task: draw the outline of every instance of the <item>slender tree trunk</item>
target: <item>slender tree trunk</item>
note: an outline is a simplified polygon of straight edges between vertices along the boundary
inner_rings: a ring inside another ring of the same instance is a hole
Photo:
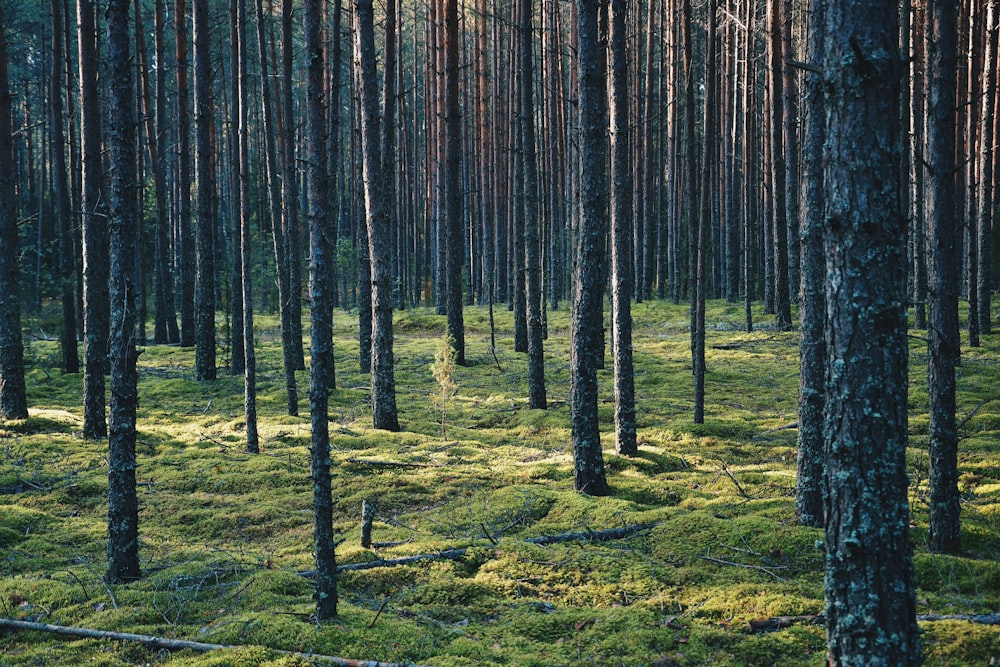
[[[908,386],[907,381],[906,263],[905,222],[899,199],[901,140],[898,118],[901,59],[897,53],[898,17],[896,0],[847,0],[824,6],[824,53],[819,65],[824,77],[827,125],[823,156],[827,318],[824,331],[827,345],[825,427],[827,477],[825,542],[826,620],[829,665],[895,667],[920,664],[906,468]]]
[[[393,356],[392,301],[392,269],[389,259],[389,224],[385,201],[385,179],[379,143],[379,122],[372,0],[356,0],[356,14],[355,64],[359,73],[361,100],[361,128],[364,145],[363,162],[366,216],[371,264],[372,324],[372,402],[374,427],[391,431],[399,431],[396,405]]]
[[[196,227],[197,239],[196,266],[196,313],[195,330],[196,374],[198,380],[216,380],[215,282],[215,257],[213,224],[215,219],[214,200],[215,187],[212,160],[211,130],[214,119],[208,0],[193,0],[195,61],[196,165],[198,218]]]
[[[821,160],[825,133],[825,110],[822,79],[815,73],[809,73],[805,82],[803,158],[805,185],[801,210],[801,237],[800,362],[798,453],[795,509],[799,524],[815,527],[823,527],[823,414],[825,383],[825,353],[824,324],[826,308],[825,293],[825,259],[823,245],[823,172]],[[821,59],[824,23],[823,8],[819,2],[808,16],[807,62],[816,63]]]
[[[461,171],[462,167],[462,149],[459,75],[461,66],[458,39],[458,0],[445,0],[445,117],[445,213],[447,236],[447,303],[448,332],[452,339],[456,354],[456,363],[463,366],[466,362],[463,305],[463,292],[462,269],[464,262],[463,196]]]
[[[136,492],[136,413],[138,401],[136,361],[138,357],[135,340],[134,262],[136,247],[136,152],[132,65],[130,59],[129,0],[109,0],[106,13],[109,66],[107,143],[109,148],[111,172],[109,195],[111,336],[110,340],[111,388],[109,432],[108,533],[108,583],[123,583],[139,578],[138,539],[138,504]]]
[[[79,31],[78,35],[81,101],[82,177],[82,224],[84,293],[84,395],[83,399],[84,437],[92,439],[105,438],[108,434],[106,419],[105,376],[108,370],[108,343],[110,332],[110,304],[108,295],[109,273],[109,234],[102,189],[104,171],[101,159],[101,116],[98,89],[98,60],[95,9],[93,0],[78,0]]]
[[[984,52],[983,67],[983,87],[984,97],[982,101],[980,128],[982,135],[980,155],[980,174],[977,197],[979,210],[978,235],[979,257],[978,286],[977,293],[978,301],[979,334],[988,335],[992,333],[991,315],[992,271],[993,255],[992,251],[993,217],[995,213],[996,195],[993,190],[995,142],[994,127],[994,117],[996,110],[996,94],[998,58],[998,36],[996,0],[986,0],[986,30],[987,40]]]
[[[178,141],[178,244],[179,256],[178,260],[181,297],[180,312],[181,325],[180,342],[181,347],[195,346],[197,337],[195,307],[196,277],[196,253],[191,226],[191,178],[189,90],[188,59],[187,0],[175,0],[174,20],[175,24],[176,54],[175,66],[177,71],[176,94],[177,106],[176,121]]]
[[[63,326],[60,338],[61,344],[63,372],[78,373],[80,365],[77,344],[76,299],[75,278],[76,274],[72,230],[72,211],[65,153],[64,117],[62,96],[63,92],[62,78],[64,65],[63,0],[52,0],[52,48],[49,84],[50,101],[49,108],[53,148],[52,172],[54,191],[55,214],[58,221],[59,271],[61,293]]]
[[[311,243],[310,277],[311,311],[310,411],[312,426],[311,453],[311,474],[313,483],[314,547],[317,574],[314,595],[317,619],[322,620],[336,616],[338,604],[336,562],[332,517],[333,507],[331,491],[328,414],[329,393],[334,383],[334,367],[332,337],[332,298],[333,282],[329,265],[334,259],[330,230],[331,217],[325,207],[327,202],[326,127],[322,38],[322,5],[320,0],[305,0],[303,16],[307,70],[307,106],[309,219]],[[340,130],[335,121],[331,127],[331,134]],[[332,41],[339,47],[339,36]],[[337,1],[335,11],[341,9]]]
[[[608,209],[605,135],[608,124],[601,98],[606,93],[600,52],[598,26],[599,0],[577,0],[577,37],[581,167],[581,217],[578,228],[576,256],[577,260],[572,312],[571,355],[571,414],[574,461],[574,488],[590,495],[600,496],[609,494],[601,445],[598,418],[597,372],[599,357],[603,356],[603,306],[605,253]]]
[[[926,42],[927,50],[926,116],[925,142],[926,202],[928,232],[930,316],[928,331],[928,391],[930,402],[930,549],[937,552],[956,553],[960,550],[959,494],[958,485],[955,368],[960,355],[959,302],[961,231],[955,215],[959,202],[955,186],[957,39],[957,11],[954,3],[941,0],[929,0],[927,7]]]
[[[613,342],[616,448],[620,455],[632,456],[637,453],[631,320],[631,303],[633,270],[630,251],[633,233],[634,213],[631,207],[632,181],[629,160],[629,124],[627,98],[628,63],[626,47],[628,0],[610,0],[610,74],[608,85],[610,128],[611,186],[610,191]]]
[[[167,179],[166,143],[163,138],[167,133],[166,84],[166,67],[160,67],[158,63],[164,63],[166,50],[165,37],[165,0],[154,0],[154,47],[156,58],[156,97],[155,110],[150,118],[151,110],[146,108],[147,126],[152,123],[152,128],[147,130],[152,163],[156,204],[155,258],[156,296],[154,304],[154,343],[177,343],[179,338],[174,307],[174,282],[170,262],[170,244],[169,203],[167,191]]]
[[[781,7],[782,0],[771,0],[768,7],[769,17],[770,43],[769,48],[771,88],[770,109],[771,113],[770,138],[772,179],[773,217],[775,300],[776,328],[781,331],[791,330],[791,319],[789,277],[787,183],[786,158],[784,138],[784,79],[782,74]]]
[[[927,329],[927,299],[928,295],[927,272],[927,255],[925,209],[925,199],[924,134],[925,130],[924,109],[925,24],[926,2],[914,2],[914,10],[911,67],[911,113],[910,118],[911,150],[910,178],[912,191],[911,204],[911,213],[913,220],[913,233],[914,259],[912,271],[914,283],[914,328]]]
[[[289,312],[290,338],[295,363],[294,370],[305,370],[303,342],[301,303],[301,271],[299,238],[297,172],[295,164],[295,123],[293,113],[293,103],[294,91],[292,73],[294,44],[293,39],[293,0],[282,0],[282,75],[283,85],[281,97],[284,135],[282,169],[283,201],[283,220],[286,263],[285,269],[288,273]]]
[[[9,85],[6,30],[0,28],[0,419],[23,419],[28,417],[19,298],[17,209],[15,196],[16,176],[14,171],[11,95]],[[3,7],[0,5],[0,26],[4,26]]]
[[[546,409],[546,400],[542,316],[541,270],[540,259],[541,246],[539,216],[538,173],[535,146],[534,72],[533,37],[533,3],[529,0],[519,0],[519,44],[521,64],[520,97],[524,110],[520,120],[524,182],[523,214],[524,218],[524,278],[526,327],[528,362],[529,407],[533,409]]]

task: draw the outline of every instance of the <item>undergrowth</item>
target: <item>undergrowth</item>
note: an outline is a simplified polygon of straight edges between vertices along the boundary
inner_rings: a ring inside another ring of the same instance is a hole
[[[447,321],[425,309],[397,312],[396,378],[402,433],[372,430],[368,378],[357,369],[356,313],[335,315],[337,383],[330,405],[337,558],[342,565],[468,547],[464,558],[342,573],[340,617],[318,626],[312,618],[311,582],[297,573],[313,567],[308,404],[297,418],[286,415],[276,318],[258,317],[258,409],[262,454],[245,453],[242,417],[242,378],[225,376],[210,384],[194,380],[192,349],[150,345],[141,351],[138,451],[142,581],[108,588],[105,583],[107,445],[81,439],[81,377],[57,371],[58,343],[38,335],[52,326],[29,321],[27,353],[30,418],[0,423],[0,611],[7,617],[240,646],[210,653],[156,651],[140,645],[0,631],[0,665],[309,665],[278,650],[449,667],[468,665],[745,665],[824,665],[823,628],[806,624],[767,634],[750,634],[747,621],[766,617],[817,614],[823,610],[821,531],[796,525],[793,517],[798,369],[797,334],[774,332],[759,312],[760,331],[741,332],[742,310],[719,301],[709,304],[705,425],[693,425],[687,307],[649,301],[633,308],[639,454],[631,459],[614,455],[610,358],[600,377],[600,418],[612,496],[596,499],[573,492],[569,412],[568,312],[547,312],[546,368],[549,410],[527,409],[526,358],[513,352],[511,315],[499,309],[496,358],[490,351],[486,310],[467,309],[467,365],[452,368],[444,413],[441,386],[432,369]],[[912,332],[909,470],[919,614],[974,614],[1000,611],[1000,335],[985,336],[979,349],[964,348],[957,389],[961,426],[962,555],[933,555],[927,549],[928,493],[926,342]],[[927,665],[985,665],[1000,655],[1000,630],[961,622],[923,623]],[[656,525],[620,540],[533,544],[527,538],[649,523]],[[377,506],[373,550],[359,547],[360,509],[365,499]],[[299,372],[296,377],[304,397],[309,373]]]

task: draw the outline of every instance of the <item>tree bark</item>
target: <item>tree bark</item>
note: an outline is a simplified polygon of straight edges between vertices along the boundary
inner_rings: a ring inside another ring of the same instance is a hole
[[[456,354],[456,363],[463,366],[466,362],[463,305],[463,292],[462,269],[465,257],[464,243],[462,176],[462,148],[459,75],[461,66],[458,39],[458,0],[445,0],[445,117],[445,212],[447,236],[447,295],[446,304],[448,328]]]
[[[359,74],[361,101],[361,121],[366,218],[371,266],[372,322],[372,403],[374,427],[391,431],[399,431],[395,392],[393,351],[392,304],[392,271],[389,254],[389,223],[385,202],[385,175],[381,161],[372,0],[355,0],[356,17],[355,64]]]
[[[599,357],[603,356],[603,309],[605,248],[606,244],[608,207],[607,147],[605,141],[607,121],[601,96],[606,95],[598,29],[599,0],[577,0],[577,34],[581,177],[580,188],[581,206],[576,249],[577,262],[571,319],[571,412],[575,489],[591,495],[600,496],[609,494],[601,445],[598,417],[597,372]]]
[[[198,380],[216,380],[215,284],[215,257],[213,223],[215,219],[214,200],[215,185],[212,164],[211,129],[214,119],[208,0],[193,0],[193,33],[195,54],[196,169],[198,218],[196,228],[197,241],[195,282],[196,316],[195,320],[196,374]]]
[[[196,286],[196,253],[191,226],[191,188],[190,121],[189,102],[190,98],[189,79],[187,12],[187,0],[176,0],[174,13],[176,48],[176,117],[178,144],[177,220],[179,281],[181,294],[180,313],[180,346],[185,347],[195,346],[196,334],[195,298]]]
[[[960,355],[959,299],[961,232],[955,213],[959,204],[955,186],[957,39],[957,10],[954,3],[938,0],[929,0],[927,7],[926,41],[927,51],[926,123],[925,136],[926,204],[928,232],[930,314],[928,332],[928,389],[930,404],[930,549],[937,552],[956,553],[960,550],[958,470],[957,466],[958,434],[955,420],[956,404],[955,368]]]
[[[109,148],[111,173],[109,193],[111,334],[110,342],[111,390],[109,429],[109,451],[107,577],[109,583],[122,583],[139,578],[138,541],[138,504],[136,490],[136,412],[138,400],[136,363],[138,356],[135,341],[134,263],[136,247],[136,149],[132,67],[130,61],[129,0],[108,0],[106,15],[109,65],[107,142]]]
[[[635,216],[632,207],[632,176],[629,163],[628,68],[626,39],[628,4],[627,0],[610,0],[610,75],[608,79],[608,91],[610,126],[611,180],[610,194],[612,287],[612,309],[616,452],[630,457],[637,453],[632,336],[631,300],[633,289],[633,278],[640,270],[633,271],[631,248]]]
[[[899,80],[903,76],[897,43],[899,20],[896,0],[848,0],[834,4],[824,3],[824,51],[820,66],[825,80],[827,125],[823,156],[827,318],[824,331],[827,344],[825,426],[827,476],[825,547],[826,614],[828,661],[831,665],[899,666],[920,664],[906,472],[907,422],[906,223],[899,200],[901,137],[899,130]]]
[[[105,438],[108,434],[106,419],[106,392],[105,377],[108,370],[108,343],[110,327],[109,276],[109,235],[102,190],[104,177],[102,160],[101,117],[98,80],[97,30],[93,0],[78,0],[79,30],[78,34],[81,102],[82,178],[82,216],[84,323],[84,395],[83,399],[84,437],[92,439]]]
[[[297,170],[295,160],[295,125],[293,113],[293,97],[294,91],[292,73],[294,44],[292,31],[293,17],[293,0],[282,0],[281,10],[282,36],[282,110],[284,135],[282,169],[283,201],[283,227],[286,261],[285,269],[288,273],[289,312],[290,338],[295,363],[294,370],[305,370],[303,336],[301,325],[301,275],[298,212]]]
[[[151,155],[154,183],[154,193],[156,201],[155,261],[156,295],[154,305],[154,343],[177,343],[179,338],[174,303],[174,279],[170,263],[170,237],[169,204],[167,192],[167,178],[166,143],[161,138],[167,135],[166,82],[166,67],[156,66],[156,102],[152,117],[147,119],[147,124],[153,122],[152,129],[147,132]],[[165,0],[154,0],[154,47],[157,63],[164,63],[166,55],[165,32]],[[147,117],[151,110],[146,108]]]
[[[17,212],[15,194],[16,176],[14,170],[11,113],[11,95],[9,86],[6,29],[0,29],[0,419],[23,419],[28,417],[19,298]],[[0,7],[0,25],[4,25],[2,5]]]
[[[324,72],[322,38],[322,4],[320,0],[305,0],[303,15],[307,70],[307,103],[309,222],[311,245],[310,279],[311,309],[310,411],[312,426],[311,453],[311,473],[313,485],[314,547],[317,575],[314,597],[317,618],[322,620],[336,616],[338,602],[336,565],[332,516],[333,507],[331,489],[328,401],[334,378],[334,365],[332,335],[332,299],[333,283],[329,278],[334,255],[331,239],[331,218],[326,208],[327,167],[326,160],[326,118],[324,106]],[[331,129],[334,133],[339,129],[335,122]],[[334,37],[334,44],[339,47],[339,37]],[[340,11],[338,1],[334,11]]]
[[[789,281],[787,179],[784,137],[784,117],[785,113],[783,88],[784,80],[782,73],[781,8],[782,0],[771,0],[768,7],[770,39],[769,49],[771,92],[770,102],[771,122],[769,130],[771,157],[773,214],[772,218],[774,246],[774,270],[775,326],[780,331],[791,331],[791,314]]]
[[[987,0],[986,32],[987,40],[984,52],[983,67],[983,93],[980,126],[982,137],[980,155],[980,174],[977,197],[979,210],[978,232],[979,264],[977,294],[979,300],[977,312],[979,320],[978,328],[981,335],[992,334],[991,310],[993,254],[992,250],[993,224],[997,194],[993,191],[995,142],[994,117],[996,110],[996,95],[998,56],[998,36],[996,0]]]

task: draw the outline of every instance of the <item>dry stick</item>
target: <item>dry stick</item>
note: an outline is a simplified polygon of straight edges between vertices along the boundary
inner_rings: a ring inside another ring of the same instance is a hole
[[[771,568],[764,566],[759,566],[750,564],[746,564],[729,561],[708,556],[700,556],[701,559],[717,564],[759,571],[763,572],[773,577],[778,581],[785,582],[786,580],[774,572],[773,569],[787,569],[783,566],[776,566]]]
[[[976,414],[979,410],[987,404],[991,402],[991,398],[983,401],[970,412],[955,428],[956,432],[962,429]]]
[[[368,625],[367,624],[367,629],[372,629],[375,625],[378,619],[383,611],[387,605],[392,596],[391,595],[387,595],[382,602],[378,608],[375,615]]]
[[[658,523],[644,523],[612,529],[558,534],[554,535],[545,535],[524,540],[529,543],[543,545],[561,543],[571,541],[607,541],[624,538],[645,530],[655,527]]]
[[[239,645],[214,644],[127,633],[95,630],[86,628],[46,624],[0,618],[0,628],[46,632],[67,636],[88,638],[138,642],[158,649],[177,650],[208,651],[243,648]],[[421,667],[410,663],[394,663],[348,659],[339,657],[274,649],[269,649],[278,654],[325,662],[342,667]]]
[[[825,623],[825,615],[820,614],[816,615],[792,616],[785,616],[757,619],[752,620],[748,622],[748,630],[758,633],[781,629],[799,624],[820,625]],[[926,622],[934,622],[952,620],[987,625],[1000,625],[1000,614],[965,615],[959,614],[950,614],[944,615],[930,614],[928,615],[918,615],[916,620]]]
[[[778,432],[783,430],[796,429],[798,428],[798,421],[764,431],[752,437],[751,440],[756,440],[761,439],[770,434]]]
[[[751,496],[747,493],[738,480],[728,468],[724,460],[721,464],[722,472],[729,477],[736,487],[737,490],[742,497],[746,500],[752,500]]]
[[[424,468],[439,467],[433,464],[406,462],[401,462],[374,460],[369,460],[350,457],[345,459],[345,462],[354,464],[365,465],[373,467],[392,467],[415,468]]]

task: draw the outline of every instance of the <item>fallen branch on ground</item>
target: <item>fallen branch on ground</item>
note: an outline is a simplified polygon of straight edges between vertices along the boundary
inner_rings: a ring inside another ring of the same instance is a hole
[[[796,429],[799,427],[798,422],[797,421],[782,426],[764,431],[752,437],[751,440],[755,440],[764,439],[767,435],[778,432],[783,430]]]
[[[0,628],[46,632],[65,636],[135,642],[144,644],[158,649],[177,650],[190,650],[204,652],[219,650],[244,648],[243,646],[205,643],[129,633],[111,632],[78,627],[54,625],[0,618]],[[269,649],[279,654],[324,662],[342,667],[420,667],[410,663],[393,663],[348,659],[339,657],[274,649]]]
[[[786,569],[785,566],[773,566],[771,567],[740,563],[716,558],[709,556],[699,556],[702,559],[716,564],[754,570],[766,573],[779,581],[787,581],[772,570],[776,569]]]
[[[543,545],[561,543],[572,541],[591,541],[595,542],[606,541],[624,538],[656,526],[656,523],[647,523],[606,530],[577,532],[541,536],[524,539],[529,543]]]
[[[345,459],[345,463],[349,463],[374,467],[379,467],[392,468],[396,467],[411,468],[423,468],[438,467],[433,464],[406,462],[401,462],[374,460],[369,460],[350,457]]]
[[[814,625],[821,625],[825,623],[825,616],[821,614],[815,615],[793,616],[785,616],[757,619],[752,620],[748,622],[748,627],[751,632],[760,633],[786,628],[799,624]],[[1000,625],[1000,614],[982,614],[976,615],[954,614],[930,614],[926,615],[918,615],[916,620],[926,622],[934,622],[951,620],[968,622],[976,624],[991,625]]]

